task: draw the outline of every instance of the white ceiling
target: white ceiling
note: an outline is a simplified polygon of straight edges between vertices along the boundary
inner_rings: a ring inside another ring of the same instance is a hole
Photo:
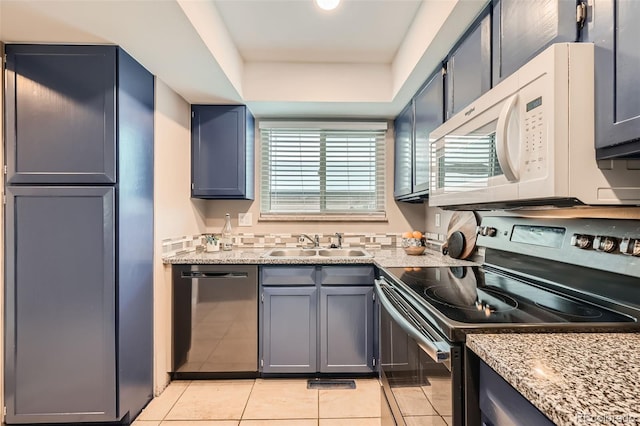
[[[395,117],[489,0],[346,0],[333,12],[321,11],[309,0],[0,0],[0,40],[6,42],[75,43],[109,43],[118,44],[190,103],[245,103],[257,117],[305,116],[328,117]]]
[[[310,0],[216,0],[215,4],[234,43],[245,61],[288,62],[369,63],[391,63],[407,32],[421,4],[421,0],[344,0],[334,11],[323,11]]]

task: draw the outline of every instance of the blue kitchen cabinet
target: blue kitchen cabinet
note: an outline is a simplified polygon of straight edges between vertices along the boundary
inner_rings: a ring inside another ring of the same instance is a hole
[[[315,373],[317,363],[317,290],[315,286],[291,286],[287,287],[264,287],[262,291],[262,338],[261,369],[263,373]]]
[[[443,123],[444,115],[444,82],[442,70],[438,69],[429,77],[410,103],[395,120],[395,158],[394,195],[396,200],[413,202],[422,200],[428,196],[430,172],[429,133]]]
[[[583,41],[594,42],[595,68],[595,140],[596,154],[599,159],[621,157],[640,157],[640,84],[638,84],[638,72],[640,68],[640,50],[637,45],[640,40],[640,2],[625,0],[590,0],[589,7],[590,15],[583,36]]]
[[[443,99],[444,101],[444,83],[441,70],[437,70],[427,81],[426,83],[416,95],[414,99],[415,117],[415,134],[412,164],[413,176],[413,193],[417,195],[424,195],[428,194],[430,174],[430,153],[429,134],[444,122]]]
[[[374,267],[370,265],[275,265],[261,267],[260,272],[261,295],[259,332],[261,369],[262,374],[317,373],[366,373],[375,371],[376,344],[374,340],[375,329],[373,289]]]
[[[320,353],[318,370],[322,373],[366,373],[375,371],[374,332],[375,325],[374,314],[373,284],[375,277],[374,268],[370,265],[332,265],[318,267],[317,283],[320,287],[319,314],[319,349]]]
[[[116,46],[15,45],[9,43],[6,47],[6,159],[8,184],[69,183],[93,184],[112,183],[116,182]]]
[[[491,16],[488,8],[462,38],[449,55],[446,62],[446,118],[449,119],[491,88]],[[417,111],[416,106],[416,122],[418,122]]]
[[[114,229],[115,191],[113,187],[75,187],[15,186],[8,188],[6,209],[8,254],[7,271],[5,336],[7,343],[5,389],[8,423],[54,422],[58,419],[69,421],[109,421],[117,418],[116,369],[116,277]]]
[[[413,127],[414,118],[413,115],[413,101],[411,101],[396,118],[394,122],[394,128],[395,132],[394,141],[394,150],[395,154],[394,159],[394,196],[396,200],[401,200],[411,195],[413,191],[412,184],[413,138],[414,140]]]
[[[373,287],[370,282],[365,286],[322,286],[320,294],[320,362],[319,371],[325,373],[365,373],[374,371],[374,321],[373,317],[374,309]]]
[[[192,105],[192,120],[191,129],[192,133],[191,196],[195,198],[216,199],[241,199],[250,200],[254,199],[254,118],[246,106],[228,105]]]
[[[111,422],[131,421],[153,397],[153,183],[154,77],[123,50],[115,46],[15,45],[7,45],[7,81],[11,87],[4,108],[14,133],[7,139],[7,165],[9,180],[6,191],[5,370],[5,423],[12,424]],[[97,75],[84,78],[89,71]]]
[[[551,44],[561,42],[573,42],[578,40],[578,32],[579,26],[576,22],[576,0],[493,0],[493,22],[492,26],[493,40],[492,54],[493,58],[492,82],[494,86],[518,69]]]
[[[260,370],[264,373],[311,373],[316,371],[317,357],[317,310],[316,267],[312,265],[299,266],[283,265],[261,267],[260,272],[260,287],[261,299],[259,317],[259,334]]]

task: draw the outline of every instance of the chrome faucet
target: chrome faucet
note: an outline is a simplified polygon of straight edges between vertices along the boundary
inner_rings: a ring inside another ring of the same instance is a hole
[[[335,233],[335,235],[338,239],[337,249],[338,248],[342,248],[343,233]]]
[[[306,234],[301,234],[299,238],[300,243],[304,242],[304,239],[308,239],[310,241],[314,244],[313,247],[315,248],[319,248],[320,246],[320,242],[319,235],[317,234],[315,234],[313,238],[312,238]]]

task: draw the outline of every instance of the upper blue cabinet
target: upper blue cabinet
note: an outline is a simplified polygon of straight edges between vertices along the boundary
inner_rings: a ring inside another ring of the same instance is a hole
[[[446,118],[449,119],[491,88],[491,19],[490,10],[487,8],[480,18],[463,37],[450,54],[446,62]]]
[[[444,122],[444,83],[442,70],[438,69],[427,80],[411,101],[395,120],[395,175],[394,196],[396,200],[413,202],[420,201],[428,196],[430,171],[429,164],[430,160],[429,151],[429,133]]]
[[[640,157],[640,85],[638,79],[640,68],[640,49],[638,45],[640,41],[640,2],[629,0],[589,0],[590,15],[584,30],[583,40],[595,43],[595,141],[597,157],[601,159],[619,157]]]
[[[573,42],[578,40],[578,25],[576,21],[576,0],[493,0],[493,86],[518,69],[550,44],[561,42]],[[633,3],[625,0],[622,2]]]
[[[429,141],[429,134],[440,125],[444,122],[444,111],[443,107],[444,97],[444,83],[441,70],[437,70],[427,81],[426,83],[416,95],[414,99],[414,132],[413,167],[413,194],[417,196],[422,196],[427,195],[429,187],[430,168]]]
[[[394,122],[394,128],[395,134],[394,139],[395,143],[394,148],[395,155],[394,182],[394,197],[399,200],[411,195],[412,191],[412,169],[413,147],[413,124],[414,120],[413,113],[413,101],[411,101],[397,117]]]
[[[254,119],[246,106],[228,105],[192,105],[192,174],[191,194],[194,198],[217,199],[241,199],[252,200],[254,195]]]
[[[116,46],[10,45],[6,45],[6,148],[7,180],[9,184],[50,183],[112,183],[116,181],[116,123],[115,116],[116,94]]]

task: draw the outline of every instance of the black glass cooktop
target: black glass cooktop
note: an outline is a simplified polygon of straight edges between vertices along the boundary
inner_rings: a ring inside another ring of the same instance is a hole
[[[486,267],[445,267],[441,268],[386,268],[388,272],[412,289],[419,298],[451,320],[470,324],[508,323],[531,324],[545,323],[632,322],[633,318],[608,309],[552,290],[520,279]]]

